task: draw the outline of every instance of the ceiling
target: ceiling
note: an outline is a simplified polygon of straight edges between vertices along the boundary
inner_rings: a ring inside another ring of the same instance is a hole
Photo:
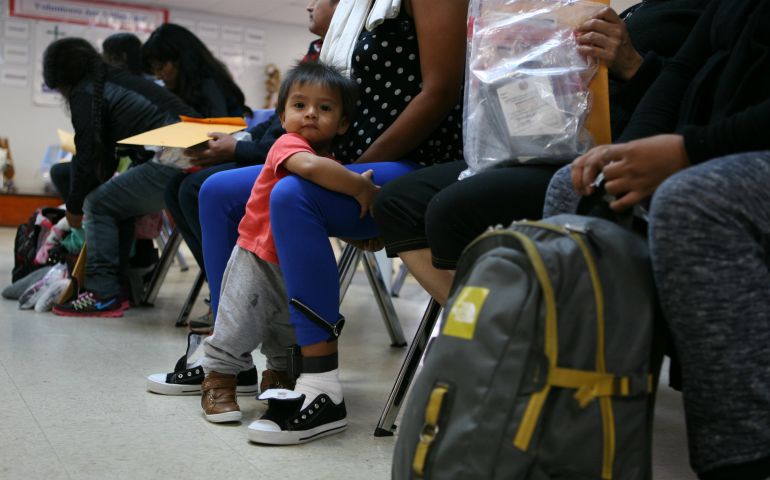
[[[310,0],[161,0],[125,0],[120,3],[144,5],[170,9],[181,9],[234,17],[255,19],[264,21],[275,22],[306,26],[308,22],[308,16],[305,10]]]

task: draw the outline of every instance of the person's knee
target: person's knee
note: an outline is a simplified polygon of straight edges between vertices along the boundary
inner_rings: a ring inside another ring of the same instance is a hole
[[[379,225],[383,225],[401,221],[411,216],[405,214],[404,204],[405,200],[400,193],[402,191],[399,187],[399,182],[395,181],[384,184],[380,191],[376,196],[372,206],[373,215]]]
[[[103,215],[110,215],[114,210],[113,205],[109,198],[108,192],[103,188],[97,188],[93,190],[85,197],[83,205],[83,211],[86,216]]]
[[[299,204],[305,196],[303,186],[303,181],[298,177],[291,175],[278,180],[270,194],[270,205],[271,217],[273,217],[273,212],[285,211],[291,209]]]
[[[454,237],[457,230],[467,226],[458,225],[458,220],[456,216],[458,212],[458,207],[445,196],[439,193],[430,201],[425,213],[425,226],[426,234],[428,239],[445,239]]]
[[[198,178],[190,175],[181,182],[177,196],[180,207],[186,210],[193,209],[197,212],[197,208],[199,197],[199,193],[201,189],[201,183]]]

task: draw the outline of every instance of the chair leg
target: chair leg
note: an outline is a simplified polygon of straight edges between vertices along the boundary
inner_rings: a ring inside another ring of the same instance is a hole
[[[420,362],[425,352],[432,331],[439,316],[441,306],[435,300],[431,298],[405,357],[398,375],[386,403],[375,430],[374,436],[391,436],[396,428],[395,421]]]
[[[182,239],[180,234],[175,228],[166,242],[157,265],[154,271],[145,293],[142,304],[152,306],[157,297],[161,285],[170,267],[174,256],[177,251]]]
[[[364,262],[364,269],[366,273],[376,301],[382,317],[391,339],[391,347],[404,347],[407,343],[400,323],[382,274],[378,264],[374,252],[363,252]]]
[[[205,277],[202,271],[199,272],[193,285],[189,292],[181,311],[176,321],[175,326],[179,327],[187,325],[189,316],[195,302],[205,281]]]
[[[401,289],[409,272],[406,264],[402,263],[391,286],[391,297],[398,297]]]
[[[346,244],[338,262],[339,281],[340,285],[339,298],[340,304],[341,304],[356,271],[357,266],[363,254],[363,252],[352,245]]]

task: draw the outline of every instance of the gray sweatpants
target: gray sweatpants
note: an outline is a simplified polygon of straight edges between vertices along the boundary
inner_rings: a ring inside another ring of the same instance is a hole
[[[770,457],[770,152],[755,152],[724,157],[691,167],[671,177],[659,187],[653,197],[650,220],[650,245],[656,282],[663,311],[672,332],[681,363],[683,394],[692,467],[700,474],[721,466],[748,462]]]
[[[571,178],[571,165],[566,165],[558,170],[551,178],[548,187],[544,204],[543,218],[566,213],[576,213],[581,197],[575,190],[572,185]]]
[[[289,323],[288,300],[280,267],[264,261],[251,252],[236,245],[231,253],[223,277],[214,333],[204,341],[203,369],[206,373],[213,371],[228,374],[236,374],[253,366],[251,352],[261,345],[261,353],[266,356],[268,370],[287,371],[287,348],[296,342],[293,327]]]

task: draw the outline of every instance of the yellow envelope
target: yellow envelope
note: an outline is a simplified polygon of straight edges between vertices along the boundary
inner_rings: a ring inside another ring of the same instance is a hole
[[[229,134],[245,129],[246,125],[241,119],[240,124],[226,123],[213,123],[197,121],[184,121],[162,127],[120,140],[116,143],[122,144],[165,147],[188,148],[205,142],[209,140],[208,132],[219,132]]]
[[[60,144],[60,148],[66,152],[74,154],[76,153],[76,149],[75,145],[74,134],[57,128],[57,132]]]

